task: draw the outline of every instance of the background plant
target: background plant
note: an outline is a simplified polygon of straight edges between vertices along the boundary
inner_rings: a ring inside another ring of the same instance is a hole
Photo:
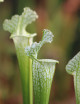
[[[75,92],[76,98],[76,104],[80,104],[80,51],[78,54],[71,59],[68,63],[66,67],[66,71],[70,74],[73,75],[74,81]]]
[[[24,12],[20,16],[16,15],[11,18],[11,20],[5,20],[3,25],[4,29],[5,30],[9,31],[11,34],[10,38],[12,38],[14,42],[17,54],[18,62],[19,62],[20,72],[21,80],[22,84],[23,100],[23,104],[33,104],[33,92],[32,85],[33,87],[32,82],[32,62],[30,58],[26,56],[24,50],[26,46],[30,46],[32,44],[33,40],[33,37],[37,34],[31,34],[29,33],[25,30],[26,26],[37,19],[38,16],[37,16],[36,12],[33,11],[28,8],[24,8]]]
[[[24,0],[4,0],[4,2],[2,3],[0,3],[0,103],[3,104],[20,104],[22,102],[21,91],[21,83],[19,73],[19,69],[14,46],[13,42],[9,39],[10,33],[6,31],[3,30],[3,26],[2,25],[5,18],[10,18],[15,14],[21,14],[25,6],[31,7],[36,10],[39,16],[38,20],[35,22],[27,26],[27,31],[31,33],[34,33],[36,30],[38,34],[34,39],[38,42],[41,39],[42,35],[41,36],[43,28],[47,28],[50,29],[54,34],[54,41],[50,44],[44,45],[41,49],[39,53],[38,58],[49,58],[59,60],[60,63],[57,65],[57,69],[55,72],[54,80],[52,84],[51,94],[50,99],[50,103],[53,104],[53,103],[58,104],[74,104],[75,102],[74,98],[75,100],[73,85],[72,79],[74,78],[71,75],[67,74],[65,70],[65,66],[67,63],[69,59],[70,59],[79,51],[80,47],[80,12],[79,8],[80,3],[79,0],[73,0],[75,1],[69,0],[28,0],[30,1]]]

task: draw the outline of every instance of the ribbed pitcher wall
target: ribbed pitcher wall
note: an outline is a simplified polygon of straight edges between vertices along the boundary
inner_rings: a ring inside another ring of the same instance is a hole
[[[59,61],[47,59],[43,59],[41,60],[37,60],[39,61],[33,60],[33,66],[32,64],[33,70],[33,84],[34,92],[35,104],[48,104],[49,103],[49,99],[51,87],[54,74],[55,70],[55,64]]]

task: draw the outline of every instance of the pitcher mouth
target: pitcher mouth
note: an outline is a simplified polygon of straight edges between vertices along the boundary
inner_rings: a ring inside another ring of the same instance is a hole
[[[15,37],[22,37],[31,38],[37,35],[36,33],[32,33],[34,34],[24,35],[16,35],[14,34],[9,37],[12,39]]]
[[[59,61],[51,59],[38,59],[39,62],[43,62],[50,63],[59,63]]]

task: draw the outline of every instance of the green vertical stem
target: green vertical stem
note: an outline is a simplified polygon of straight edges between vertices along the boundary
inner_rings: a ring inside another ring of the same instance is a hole
[[[20,73],[22,86],[23,100],[23,104],[33,104],[33,95],[32,80],[32,60],[27,56],[25,54],[24,50],[26,46],[30,46],[31,45],[33,40],[32,41],[32,37],[18,36],[17,36],[13,37],[13,39],[15,44],[17,55],[18,60],[20,69]]]
[[[29,58],[29,64],[28,62],[29,68],[29,91],[30,103],[28,104],[33,104],[33,86],[32,82],[33,84],[32,79],[32,59]],[[32,42],[34,41],[30,39],[28,41],[29,46],[31,46]]]
[[[53,78],[55,71],[55,66],[57,62],[58,64],[58,61],[49,59],[41,59],[40,61],[40,59],[37,61],[33,60],[33,82],[34,92],[35,104],[48,104],[49,103],[49,99],[51,87]]]
[[[80,68],[78,69],[77,70],[77,71],[75,75],[74,76],[74,80],[75,92],[76,100],[76,104],[80,104]]]
[[[29,86],[30,90],[29,88],[30,98],[30,104],[33,104],[33,90],[32,77],[32,61],[33,60],[29,59],[29,80],[30,82],[29,84],[30,88]]]
[[[75,92],[76,100],[76,104],[78,104],[77,92],[77,85],[76,81],[77,83],[76,79],[76,75],[74,75],[74,84]]]

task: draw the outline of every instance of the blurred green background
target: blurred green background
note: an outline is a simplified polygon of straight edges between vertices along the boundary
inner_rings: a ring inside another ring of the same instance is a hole
[[[21,14],[23,10],[23,8],[27,6],[31,8],[36,11],[39,16],[39,17],[35,23],[33,23],[27,27],[27,29],[30,33],[34,32],[38,32],[37,37],[33,38],[35,39],[33,40],[38,42],[41,39],[42,35],[42,30],[46,28],[51,30],[52,31],[54,35],[54,39],[52,43],[51,44],[47,44],[42,47],[39,53],[38,59],[39,58],[47,58],[59,60],[59,64],[57,65],[55,75],[52,86],[51,91],[50,99],[50,103],[48,104],[75,104],[75,99],[73,79],[72,76],[68,75],[66,72],[65,67],[67,63],[80,49],[80,0],[4,0],[4,2],[2,3],[0,3],[0,104],[22,104],[22,100],[21,83],[20,79],[19,70],[16,54],[14,45],[12,40],[10,39],[9,38],[10,34],[8,32],[4,31],[2,26],[3,22],[6,18],[10,19],[12,16],[13,15],[17,14]]]

